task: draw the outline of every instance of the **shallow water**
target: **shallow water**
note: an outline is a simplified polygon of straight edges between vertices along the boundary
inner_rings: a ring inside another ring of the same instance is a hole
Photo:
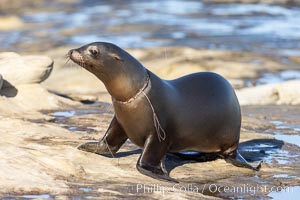
[[[277,178],[295,178],[295,176],[291,176],[287,174],[277,174],[272,177]]]
[[[51,199],[54,197],[52,195],[46,194],[43,194],[39,195],[23,195],[20,197],[27,199]]]
[[[275,125],[276,131],[275,133],[274,131],[272,135],[278,140],[281,140],[288,143],[296,145],[299,147],[300,147],[300,124],[290,124],[282,121],[276,120],[270,121]],[[285,133],[285,130],[289,130],[293,132],[288,134],[286,133]]]
[[[93,188],[87,187],[81,187],[78,189],[85,192],[89,192],[93,190]]]
[[[274,136],[276,139],[281,140],[285,142],[297,145],[299,148],[300,146],[300,135],[288,135],[280,133],[276,133]]]
[[[300,186],[297,186],[293,187],[288,187],[284,189],[281,191],[272,191],[272,192],[268,194],[268,196],[275,200],[290,199],[297,199],[299,198],[300,190]]]
[[[300,124],[289,124],[285,122],[277,120],[273,121],[270,122],[273,123],[276,127],[276,129],[291,129],[295,131],[300,132]]]
[[[85,1],[81,0],[73,4],[53,2],[48,2],[39,9],[23,11],[20,17],[31,26],[28,29],[4,32],[0,32],[1,50],[18,50],[23,51],[34,45],[36,50],[46,47],[39,43],[48,41],[47,48],[52,45],[57,46],[67,44],[79,45],[96,41],[106,41],[115,43],[123,47],[139,47],[170,46],[179,45],[223,49],[250,50],[265,53],[272,53],[280,55],[300,55],[300,9],[296,7],[287,8],[276,5],[252,4],[205,4],[201,1],[191,0],[142,1],[134,0],[124,2],[120,0],[110,1]]]
[[[295,80],[300,80],[300,71],[298,70],[284,70],[282,71],[281,71],[273,73],[263,73],[259,78],[252,80],[248,80],[245,82],[245,86],[247,87],[251,87],[253,86],[270,84],[279,83],[286,81]]]
[[[65,118],[77,116],[88,114],[95,114],[100,113],[100,110],[86,109],[81,109],[83,110],[78,110],[62,111],[58,111],[51,114],[52,116],[57,117],[65,117]]]
[[[290,80],[300,80],[300,71],[296,70],[286,70],[276,73],[267,73],[263,74],[263,76],[257,80],[256,85],[270,84],[274,83],[278,83]]]

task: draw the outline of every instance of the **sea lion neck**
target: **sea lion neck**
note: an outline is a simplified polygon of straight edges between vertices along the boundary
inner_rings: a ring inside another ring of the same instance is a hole
[[[126,71],[125,73],[120,74],[111,76],[105,80],[105,78],[101,79],[106,87],[107,90],[112,97],[114,99],[118,101],[126,101],[130,99],[136,95],[144,86],[147,81],[148,75],[146,70],[135,70],[134,72],[130,72]]]
[[[128,53],[122,49],[114,46],[114,51],[113,53],[108,50],[107,55],[103,60],[103,66],[98,68],[97,67],[91,72],[95,75],[103,82],[107,90],[112,97],[113,98],[119,101],[125,101],[131,98],[136,95],[143,86],[144,85],[148,75],[147,71],[141,63]],[[113,54],[113,58],[109,57]],[[118,57],[116,58],[116,54]]]

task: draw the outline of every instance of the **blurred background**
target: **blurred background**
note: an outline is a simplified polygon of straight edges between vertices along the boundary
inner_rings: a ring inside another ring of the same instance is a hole
[[[269,54],[283,57],[300,55],[300,11],[297,0],[263,0],[259,1],[249,0],[168,0],[163,1],[155,0],[148,1],[130,0],[126,1],[118,0],[103,1],[87,0],[55,0],[51,1],[41,0],[26,0],[22,1],[12,0],[0,0],[0,51],[33,52],[48,50],[54,47],[66,45],[81,45],[96,41],[106,41],[115,43],[124,48],[141,48],[163,46],[189,46],[199,48],[221,49],[255,51],[264,54]],[[251,2],[262,2],[256,4]],[[239,2],[247,2],[245,4]]]

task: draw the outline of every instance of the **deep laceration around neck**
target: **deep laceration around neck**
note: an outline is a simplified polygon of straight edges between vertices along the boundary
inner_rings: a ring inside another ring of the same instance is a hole
[[[146,69],[142,67],[142,70],[137,70],[131,73],[127,74],[121,74],[118,76],[109,81],[107,85],[106,83],[105,85],[112,98],[118,101],[126,101],[131,98],[135,96],[142,88],[147,80],[147,78],[148,74]]]
[[[124,105],[132,103],[138,98],[139,98],[139,96],[143,94],[146,95],[145,91],[151,87],[150,75],[148,72],[147,75],[143,85],[135,95],[125,101],[118,100],[112,97],[112,101],[118,103],[118,104],[122,104]]]

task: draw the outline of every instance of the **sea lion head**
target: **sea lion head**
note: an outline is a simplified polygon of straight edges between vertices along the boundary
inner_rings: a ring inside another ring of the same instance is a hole
[[[109,71],[111,71],[123,62],[122,56],[123,52],[123,50],[119,47],[115,45],[110,43],[100,42],[95,42],[83,46],[79,48],[75,49],[71,49],[68,54],[68,56],[72,61],[96,75],[100,72],[105,73],[105,72],[109,73]]]
[[[74,62],[87,70],[93,74],[101,80],[105,85],[109,93],[116,99],[121,100],[125,100],[135,95],[143,85],[146,79],[147,75],[147,71],[141,63],[123,49],[111,43],[101,42],[95,42],[83,46],[76,49],[71,49],[68,54],[68,57]]]

